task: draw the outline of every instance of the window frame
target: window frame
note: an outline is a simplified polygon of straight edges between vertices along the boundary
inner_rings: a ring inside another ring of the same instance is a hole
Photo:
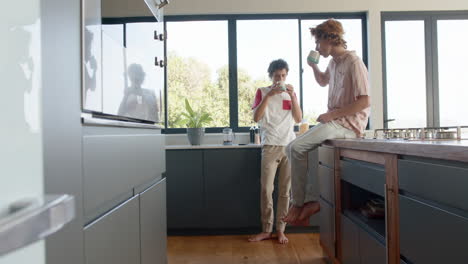
[[[342,19],[360,19],[362,30],[362,47],[363,61],[368,67],[368,31],[367,26],[368,16],[367,12],[332,12],[330,13],[302,13],[280,14],[231,14],[223,15],[219,14],[207,15],[166,15],[164,18],[164,31],[167,32],[167,22],[202,21],[217,21],[222,20],[228,22],[228,45],[229,79],[229,105],[230,127],[236,132],[248,132],[250,127],[238,127],[238,98],[237,75],[237,20],[268,20],[273,19],[278,20],[285,19],[298,19],[297,27],[299,39],[298,53],[299,61],[299,80],[300,106],[303,110],[303,71],[302,55],[301,21],[304,20],[316,19],[325,20],[329,18]],[[186,133],[186,128],[168,128],[168,98],[167,67],[164,74],[165,78],[164,93],[164,123],[164,128],[161,133],[172,134],[179,134]],[[124,46],[126,42],[126,23],[151,22],[157,22],[155,17],[146,17],[103,18],[103,23],[110,24],[124,24]],[[205,128],[205,133],[221,133],[224,127],[209,127]],[[165,40],[164,51],[164,55],[167,59],[167,44]]]
[[[278,20],[285,19],[297,19],[298,23],[299,41],[298,53],[299,59],[299,68],[300,72],[299,79],[300,106],[303,110],[303,77],[302,50],[301,27],[301,20],[320,19],[324,20],[332,17],[336,19],[361,19],[362,30],[363,56],[363,60],[366,66],[368,66],[367,19],[367,12],[352,12],[348,13],[304,13],[282,14],[241,14],[219,15],[175,15],[165,16],[164,25],[166,31],[166,22],[202,21],[211,21],[222,20],[228,22],[229,77],[229,105],[230,127],[236,132],[248,132],[249,127],[238,127],[238,102],[237,71],[237,20],[268,20],[273,19]],[[186,133],[186,128],[167,128],[167,117],[166,115],[166,127],[163,133],[170,134]],[[208,133],[221,133],[223,128],[217,127],[208,127],[204,130]],[[168,114],[167,87],[167,81],[165,84],[166,108],[165,113]],[[165,48],[167,52],[167,44]]]
[[[381,30],[382,52],[382,67],[383,89],[383,116],[384,128],[388,128],[388,122],[390,122],[388,114],[387,93],[387,71],[385,21],[408,21],[419,20],[424,21],[425,35],[425,55],[426,65],[425,69],[426,77],[426,109],[427,127],[436,127],[440,126],[440,111],[438,58],[438,47],[437,20],[451,20],[468,19],[468,11],[414,11],[409,12],[381,12]]]

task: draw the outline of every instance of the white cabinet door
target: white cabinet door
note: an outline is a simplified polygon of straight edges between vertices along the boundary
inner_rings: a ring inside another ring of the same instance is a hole
[[[41,40],[40,23],[40,1],[5,1],[0,9],[0,32],[3,41],[0,42],[0,71],[2,91],[0,98],[0,119],[2,123],[0,134],[0,219],[4,219],[8,214],[8,209],[11,203],[22,199],[43,197],[42,139],[40,107],[41,81],[41,69],[40,44]],[[40,264],[45,263],[45,250],[43,242],[37,242],[28,246],[0,256],[0,264],[16,264],[29,263]],[[12,239],[4,239],[0,244],[8,243]]]

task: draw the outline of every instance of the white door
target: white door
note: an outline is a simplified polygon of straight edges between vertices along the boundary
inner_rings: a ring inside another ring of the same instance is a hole
[[[40,0],[14,1],[3,1],[0,10],[0,33],[1,37],[0,46],[0,146],[0,218],[5,216],[12,202],[26,198],[37,198],[43,196],[42,140],[40,107],[41,99],[41,68],[40,45],[41,40],[40,23]],[[0,264],[45,264],[45,249],[43,240],[7,254],[0,257]],[[7,241],[0,241],[1,244]]]

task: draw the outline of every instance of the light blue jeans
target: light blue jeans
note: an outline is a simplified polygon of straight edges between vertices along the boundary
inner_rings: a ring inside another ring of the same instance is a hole
[[[286,150],[291,166],[291,185],[292,197],[291,201],[294,206],[301,207],[304,203],[318,200],[319,192],[317,184],[318,184],[318,178],[316,174],[312,179],[308,179],[308,165],[308,153],[316,148],[324,141],[330,139],[337,139],[356,138],[355,132],[340,125],[333,121],[324,124],[320,123],[288,144]]]

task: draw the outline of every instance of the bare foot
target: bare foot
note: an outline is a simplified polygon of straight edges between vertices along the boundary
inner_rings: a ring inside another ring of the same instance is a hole
[[[256,235],[249,237],[248,240],[250,242],[258,242],[264,240],[269,239],[273,236],[271,236],[271,233],[267,232],[263,232],[261,233],[260,233]]]
[[[278,242],[281,244],[287,244],[289,241],[287,237],[285,236],[284,232],[282,232],[278,231],[277,234],[278,238]]]
[[[299,217],[301,213],[303,207],[297,207],[293,205],[289,208],[287,216],[283,218],[283,221],[287,223],[291,223],[297,220]]]
[[[320,211],[320,206],[319,202],[308,202],[306,203],[305,203],[303,208],[300,214],[299,219],[302,220],[307,219],[307,221],[308,221],[310,217]]]

